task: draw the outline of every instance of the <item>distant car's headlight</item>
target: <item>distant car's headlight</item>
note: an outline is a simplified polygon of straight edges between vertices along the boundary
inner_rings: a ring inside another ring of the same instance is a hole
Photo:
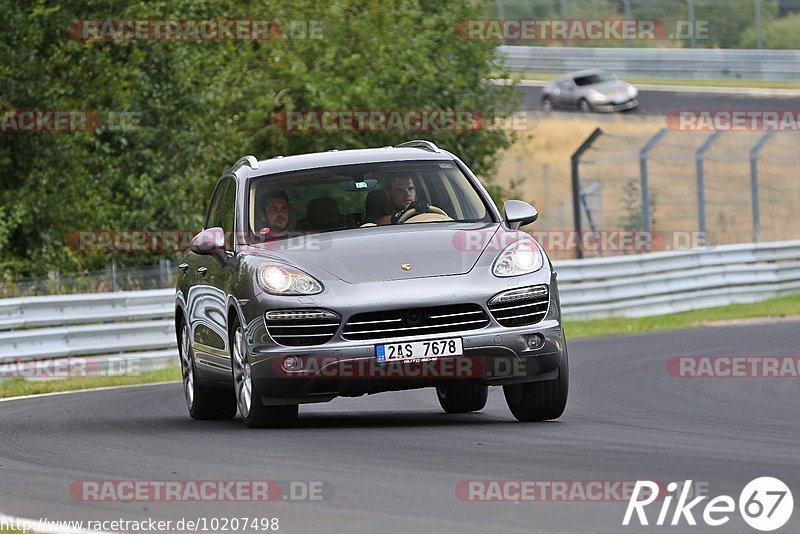
[[[542,252],[535,242],[526,240],[522,240],[514,243],[503,250],[493,264],[493,275],[500,277],[505,277],[514,276],[531,273],[540,270],[544,263]]]
[[[638,94],[639,92],[637,88],[631,85],[630,84],[627,88],[627,92],[630,98],[634,98],[639,95]]]
[[[306,273],[284,264],[271,262],[263,264],[258,268],[257,275],[257,279],[260,286],[263,290],[269,293],[279,295],[310,295],[320,293],[323,288],[321,283]]]
[[[592,89],[587,92],[587,98],[592,101],[607,101],[608,97],[599,91]]]

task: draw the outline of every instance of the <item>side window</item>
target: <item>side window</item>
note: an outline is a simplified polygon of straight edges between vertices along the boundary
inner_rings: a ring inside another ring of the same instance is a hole
[[[234,235],[234,222],[236,202],[236,189],[234,180],[229,178],[220,213],[219,225],[223,228],[225,234],[226,250],[233,251],[235,242]]]
[[[208,209],[204,227],[206,229],[219,226],[220,213],[226,188],[230,181],[230,178],[225,178],[219,181],[213,193]]]

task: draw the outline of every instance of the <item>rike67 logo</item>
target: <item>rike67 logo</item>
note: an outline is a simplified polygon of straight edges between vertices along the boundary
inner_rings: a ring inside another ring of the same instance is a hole
[[[749,482],[744,488],[738,498],[738,506],[740,515],[749,526],[759,531],[773,531],[785,525],[791,517],[793,510],[793,498],[790,489],[781,480],[770,477],[760,477]],[[709,496],[700,496],[688,501],[692,481],[686,481],[682,486],[673,481],[667,485],[667,493],[662,502],[655,524],[660,526],[668,525],[676,526],[684,523],[691,526],[698,525],[694,514],[701,515],[702,521],[709,526],[722,526],[729,522],[736,511],[737,503],[732,496],[721,495],[711,499],[702,507],[698,505]],[[635,513],[639,524],[644,526],[651,524],[644,509],[659,498],[658,483],[650,481],[637,481],[621,525],[626,526],[630,525]],[[677,496],[677,501],[670,520],[670,507]]]

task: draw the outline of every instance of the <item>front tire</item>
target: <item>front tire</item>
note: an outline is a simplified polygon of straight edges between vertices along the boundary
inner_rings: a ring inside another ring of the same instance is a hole
[[[235,390],[236,405],[246,425],[252,428],[284,428],[292,426],[297,419],[299,410],[297,404],[282,406],[264,406],[260,396],[252,380],[252,370],[244,339],[243,331],[237,318],[231,325],[231,337],[230,341],[231,351],[232,368]]]
[[[441,406],[444,411],[451,414],[473,412],[482,410],[486,405],[488,397],[488,386],[452,383],[444,386],[437,386],[436,390],[438,399]]]
[[[529,422],[551,420],[559,418],[563,413],[567,402],[569,382],[568,356],[565,349],[558,371],[558,377],[552,380],[533,382],[521,384],[508,385],[503,387],[506,401],[511,412],[518,421]]]
[[[578,104],[579,110],[583,113],[591,113],[593,110],[591,104],[585,99],[581,99]]]
[[[219,420],[232,419],[236,414],[236,403],[233,394],[228,391],[204,388],[197,383],[196,376],[196,371],[189,333],[188,325],[182,320],[180,328],[180,344],[179,349],[183,382],[184,395],[189,413],[192,418],[198,420]]]

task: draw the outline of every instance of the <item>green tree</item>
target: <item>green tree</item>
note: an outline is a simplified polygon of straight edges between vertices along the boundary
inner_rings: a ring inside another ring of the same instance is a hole
[[[68,239],[75,231],[107,229],[199,229],[208,197],[220,172],[248,152],[262,159],[276,155],[392,144],[413,137],[426,137],[459,154],[478,172],[489,178],[498,153],[513,142],[513,134],[499,130],[414,134],[395,132],[292,133],[280,129],[272,118],[285,110],[475,110],[490,120],[510,115],[518,106],[514,87],[493,85],[496,42],[463,40],[455,31],[458,21],[479,16],[480,7],[467,0],[443,2],[388,0],[378,3],[367,0],[272,0],[155,0],[28,1],[0,0],[5,28],[0,39],[0,110],[74,109],[98,112],[103,118],[111,112],[134,112],[144,128],[117,132],[103,125],[92,131],[69,133],[0,133],[0,273],[39,274],[54,268],[70,271],[99,269],[113,261],[120,265],[153,263],[161,254],[87,252],[69,246]],[[299,38],[286,32],[275,40],[251,42],[113,42],[76,40],[68,31],[74,19],[266,19],[322,23],[320,39]]]

